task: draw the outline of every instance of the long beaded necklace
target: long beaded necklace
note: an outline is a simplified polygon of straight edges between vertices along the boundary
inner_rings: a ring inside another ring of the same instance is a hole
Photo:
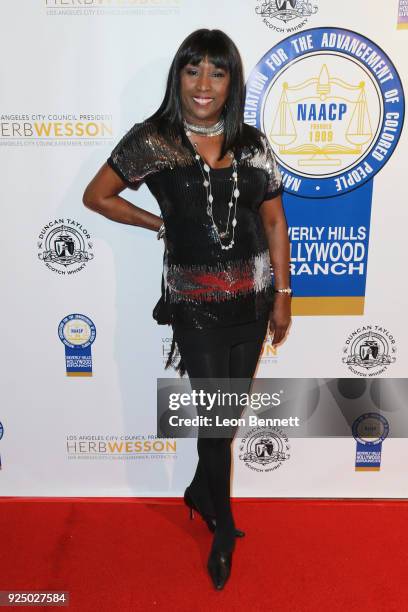
[[[235,230],[237,223],[236,215],[238,198],[240,194],[238,187],[238,181],[237,162],[232,152],[229,153],[233,157],[232,166],[232,180],[233,182],[231,194],[228,204],[228,216],[224,232],[219,230],[213,216],[213,206],[214,198],[213,198],[210,172],[211,168],[201,157],[199,153],[197,144],[193,142],[195,150],[195,159],[196,159],[203,177],[203,186],[205,186],[207,203],[206,211],[212,222],[212,227],[216,234],[219,244],[224,251],[232,248],[234,244],[235,234]],[[188,123],[188,129],[186,129],[186,135],[189,136],[193,130],[191,129],[196,127]],[[231,230],[231,237],[228,244],[225,244],[221,241],[229,236]],[[233,210],[233,215],[230,229],[229,227],[232,208]],[[186,121],[184,126],[187,128]]]

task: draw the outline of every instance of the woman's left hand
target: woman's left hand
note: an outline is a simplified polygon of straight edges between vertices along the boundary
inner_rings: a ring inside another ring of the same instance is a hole
[[[291,295],[276,293],[273,306],[269,318],[269,330],[272,340],[272,344],[275,345],[281,342],[284,338],[287,332],[291,322]]]

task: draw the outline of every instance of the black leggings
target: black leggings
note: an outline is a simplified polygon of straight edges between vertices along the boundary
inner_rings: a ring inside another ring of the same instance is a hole
[[[217,521],[217,533],[225,547],[228,547],[234,527],[234,523],[231,510],[230,499],[231,453],[232,437],[222,438],[201,437],[198,435],[197,446],[199,460],[193,480],[190,486],[191,491],[199,506],[205,513],[215,516]],[[264,331],[260,331],[252,340],[223,346],[215,346],[211,348],[207,345],[204,349],[200,349],[199,342],[194,347],[190,344],[183,345],[182,333],[178,333],[178,347],[185,364],[189,379],[200,378],[226,378],[230,379],[239,378],[240,390],[248,392],[256,368],[266,331],[266,324]],[[231,389],[235,383],[231,379]]]

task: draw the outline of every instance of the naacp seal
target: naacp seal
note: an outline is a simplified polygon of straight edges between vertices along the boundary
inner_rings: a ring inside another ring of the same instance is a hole
[[[379,325],[365,325],[353,331],[348,337],[343,348],[343,355],[342,362],[347,365],[349,370],[354,374],[367,377],[377,376],[385,372],[388,366],[396,361],[395,353],[397,352],[396,341],[391,332],[384,327]]]
[[[400,78],[390,58],[372,41],[356,32],[337,28],[312,28],[292,35],[271,48],[259,61],[250,74],[246,87],[245,122],[258,128],[267,136],[281,170],[285,191],[302,197],[323,198],[342,195],[359,187],[371,180],[390,158],[398,142],[402,130],[404,117],[404,95]]]
[[[83,314],[75,313],[68,315],[61,320],[58,327],[58,334],[61,341],[65,346],[65,350],[66,372],[67,376],[92,376],[92,359],[91,348],[96,336],[96,329],[92,320]]]
[[[96,335],[96,329],[94,324],[90,318],[82,314],[77,313],[68,315],[62,319],[58,327],[58,334],[60,339],[64,345],[70,348],[80,348],[84,349],[90,346],[94,342]]]
[[[278,469],[282,463],[290,458],[289,451],[290,447],[288,438],[282,429],[274,427],[255,427],[248,431],[246,435],[241,440],[239,446],[239,459],[243,461],[248,468],[258,472],[269,472]]]
[[[305,26],[309,17],[318,11],[316,0],[312,2],[308,0],[270,0],[268,1],[261,1],[259,6],[255,7],[255,12],[261,16],[264,23],[271,29],[280,32],[292,32],[300,29]]]
[[[61,275],[72,274],[81,271],[85,266],[87,262],[93,259],[92,247],[93,247],[89,233],[80,223],[72,219],[66,218],[62,218],[51,221],[43,227],[39,234],[37,243],[39,259],[52,271]]]
[[[382,414],[370,412],[362,414],[353,422],[352,429],[352,434],[356,441],[355,471],[376,470],[380,470],[381,462],[382,443],[389,434],[389,424],[387,420]]]

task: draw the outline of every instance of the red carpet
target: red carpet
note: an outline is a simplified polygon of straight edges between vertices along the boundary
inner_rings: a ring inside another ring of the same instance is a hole
[[[232,577],[223,592],[213,590],[205,568],[212,535],[198,517],[192,522],[180,500],[96,499],[66,499],[0,498],[0,590],[65,590],[70,592],[70,611],[128,611],[143,610],[176,611],[246,610],[288,612],[380,611],[399,612],[408,609],[408,501],[267,500],[233,501],[237,526],[247,531],[247,537],[237,542]]]

